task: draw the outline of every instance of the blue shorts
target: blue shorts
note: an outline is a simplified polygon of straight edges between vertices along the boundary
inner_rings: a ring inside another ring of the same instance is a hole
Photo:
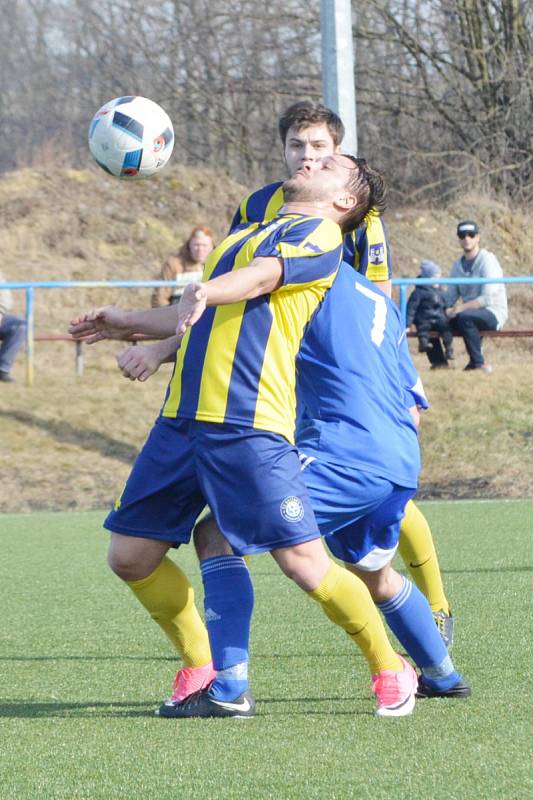
[[[300,454],[302,471],[319,528],[331,552],[342,561],[355,565],[364,570],[375,571],[389,563],[397,549],[401,522],[407,502],[415,494],[416,489],[399,486],[389,480],[361,470],[319,461],[315,458]]]
[[[281,435],[239,426],[207,423],[159,417],[134,465],[123,492],[115,507],[105,520],[104,527],[116,533],[166,541],[176,545],[189,542],[194,523],[204,507],[208,505],[222,533],[237,554],[256,553],[297,544],[320,536],[301,471],[297,450]]]

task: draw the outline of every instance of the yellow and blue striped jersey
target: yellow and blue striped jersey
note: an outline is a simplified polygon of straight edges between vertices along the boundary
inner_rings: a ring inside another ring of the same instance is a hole
[[[199,321],[186,332],[176,358],[176,363],[162,414],[167,417],[176,417],[216,423],[227,423],[279,433],[293,442],[296,410],[295,385],[295,361],[306,326],[332,284],[342,259],[342,236],[339,226],[330,219],[291,214],[278,216],[273,221],[237,228],[209,256],[204,269],[203,281],[250,265],[255,257],[280,257],[283,263],[282,285],[275,291],[248,301],[206,309]]]
[[[392,275],[392,266],[390,249],[385,226],[378,212],[370,211],[363,225],[356,231],[345,236],[343,259],[371,281],[388,281]],[[284,202],[282,186],[282,182],[275,182],[247,195],[242,201],[233,218],[230,231],[244,223],[260,222],[272,219],[277,215]]]

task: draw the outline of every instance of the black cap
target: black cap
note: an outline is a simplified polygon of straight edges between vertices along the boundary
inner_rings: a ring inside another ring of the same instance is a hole
[[[475,222],[470,220],[466,220],[459,223],[457,227],[457,236],[461,237],[462,235],[469,234],[473,236],[478,234],[479,230],[478,226]]]

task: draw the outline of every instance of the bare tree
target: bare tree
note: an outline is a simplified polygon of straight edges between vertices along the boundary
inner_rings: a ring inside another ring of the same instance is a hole
[[[87,161],[86,132],[91,116],[107,99],[124,94],[143,94],[161,103],[173,119],[176,135],[175,158],[187,163],[203,163],[225,169],[247,185],[280,177],[283,167],[275,123],[280,112],[295,99],[321,97],[319,0],[272,0],[267,4],[252,5],[244,0],[165,0],[151,5],[142,0],[0,0],[0,171],[42,160],[44,149],[54,150],[64,164],[83,164]],[[518,200],[531,200],[531,107],[532,103],[531,6],[522,0],[370,0],[354,4],[354,33],[358,41],[357,85],[359,137],[362,152],[387,171],[395,196],[443,200],[467,185],[501,191]]]
[[[533,98],[531,47],[531,7],[517,0],[436,0],[430,3],[419,0],[386,1],[368,0],[365,14],[358,19],[358,35],[361,41],[366,76],[375,75],[379,96],[374,96],[365,81],[360,88],[360,101],[369,107],[383,124],[393,123],[395,137],[385,136],[381,145],[388,157],[402,164],[402,189],[416,193],[446,195],[469,183],[492,188],[523,200],[531,200],[532,129],[531,125]]]

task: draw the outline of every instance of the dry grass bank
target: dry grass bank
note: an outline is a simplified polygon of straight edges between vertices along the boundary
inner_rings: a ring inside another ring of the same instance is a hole
[[[243,189],[225,177],[176,165],[156,180],[131,185],[107,178],[96,170],[53,172],[20,171],[0,179],[0,242],[3,272],[12,280],[93,279],[145,279],[156,275],[161,263],[181,242],[193,224],[208,223],[222,237]],[[143,386],[131,384],[118,376],[113,355],[119,346],[101,345],[86,351],[86,372],[82,378],[75,378],[73,347],[65,343],[37,343],[35,386],[25,388],[23,357],[15,364],[16,385],[0,385],[0,510],[105,508],[114,500],[161,404],[169,367]],[[430,373],[424,357],[415,356],[433,406],[424,423],[421,435],[424,461],[420,494],[425,497],[533,496],[533,342],[505,340],[485,344],[488,358],[495,367],[493,376],[461,373],[465,357],[459,344],[456,370]],[[465,197],[452,208],[437,212],[409,209],[390,211],[388,221],[397,275],[415,275],[420,258],[431,257],[446,269],[458,253],[454,233],[457,218],[474,216],[484,228],[484,244],[498,254],[506,273],[516,275],[530,273],[533,231],[530,218],[495,202]],[[139,292],[77,289],[69,291],[40,291],[36,299],[36,329],[63,331],[72,315],[85,307],[110,302],[141,306],[149,302],[149,290]],[[533,288],[510,291],[511,326],[533,326]],[[17,298],[17,310],[23,312],[22,296]]]

